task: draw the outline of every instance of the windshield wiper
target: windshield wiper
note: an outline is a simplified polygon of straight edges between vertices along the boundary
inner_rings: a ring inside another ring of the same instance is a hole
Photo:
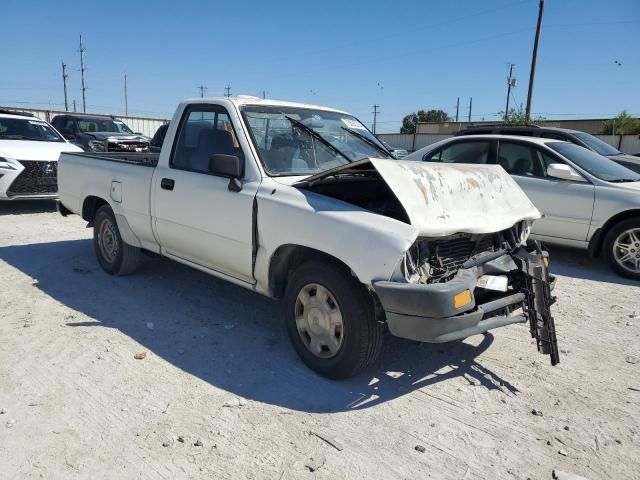
[[[620,178],[616,179],[608,180],[608,182],[613,183],[621,183],[632,182],[636,182],[640,181],[640,178],[635,179],[623,178]]]
[[[340,128],[346,131],[355,136],[385,155],[385,157],[393,157],[390,152],[369,138],[362,134],[356,131],[346,127],[342,126]]]
[[[29,139],[29,138],[23,135],[15,134],[0,134],[0,138],[14,140],[25,140]]]
[[[350,163],[353,161],[345,154],[314,130],[303,123],[287,115],[283,114],[285,118],[295,125],[299,127],[305,131],[318,140],[333,151],[344,158]]]

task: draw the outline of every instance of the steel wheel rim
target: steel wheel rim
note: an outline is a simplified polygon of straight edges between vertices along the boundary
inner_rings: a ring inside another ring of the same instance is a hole
[[[338,354],[344,341],[344,325],[341,311],[338,303],[331,292],[324,286],[313,283],[305,286],[300,290],[295,303],[295,315],[296,327],[300,338],[309,352],[320,358],[331,358]]]
[[[105,219],[100,225],[98,233],[98,244],[103,258],[109,263],[113,263],[117,257],[118,251],[118,240],[115,226],[110,219]]]
[[[613,246],[613,255],[618,265],[622,268],[633,273],[640,273],[640,228],[633,228],[623,232],[615,239]]]

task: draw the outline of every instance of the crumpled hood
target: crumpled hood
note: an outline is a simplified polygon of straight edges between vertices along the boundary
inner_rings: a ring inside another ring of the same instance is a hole
[[[130,141],[149,142],[149,138],[141,135],[131,134],[112,132],[87,132],[87,134],[93,137],[98,140],[115,139],[121,141]]]
[[[497,165],[442,164],[410,161],[388,160],[371,158],[339,167],[307,178],[301,184],[310,184],[325,178],[342,174],[353,175],[371,163],[396,196],[406,212],[411,224],[419,230],[421,236],[444,236],[460,233],[485,234],[504,230],[523,220],[534,221],[542,216],[523,191],[504,169]]]
[[[52,142],[19,140],[0,140],[0,157],[8,157],[17,160],[57,161],[61,152],[82,152],[82,149],[75,145],[65,142]]]

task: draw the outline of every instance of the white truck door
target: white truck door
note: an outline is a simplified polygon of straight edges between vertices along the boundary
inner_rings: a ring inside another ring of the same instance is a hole
[[[229,190],[230,179],[209,173],[209,158],[215,154],[232,155],[245,158],[227,110],[220,105],[194,104],[186,108],[176,132],[168,164],[158,164],[153,181],[156,231],[164,254],[203,266],[244,281],[253,283],[252,264],[253,208],[259,182],[243,182],[240,192]]]

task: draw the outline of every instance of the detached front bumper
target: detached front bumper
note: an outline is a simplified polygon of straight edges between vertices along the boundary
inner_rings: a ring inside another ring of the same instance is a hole
[[[476,261],[474,266],[459,270],[453,279],[445,283],[421,284],[384,281],[374,282],[373,286],[384,309],[389,330],[394,336],[430,343],[440,343],[460,339],[514,323],[530,323],[532,336],[538,339],[539,350],[555,350],[555,331],[549,307],[553,300],[550,294],[556,279],[548,274],[542,250],[528,251],[522,248],[487,261]],[[478,279],[484,275],[507,276],[509,289],[505,292],[488,291],[477,286]],[[464,304],[456,305],[461,296],[465,297]],[[548,331],[549,323],[552,331],[551,339]],[[545,348],[549,342],[554,344],[549,348]]]

